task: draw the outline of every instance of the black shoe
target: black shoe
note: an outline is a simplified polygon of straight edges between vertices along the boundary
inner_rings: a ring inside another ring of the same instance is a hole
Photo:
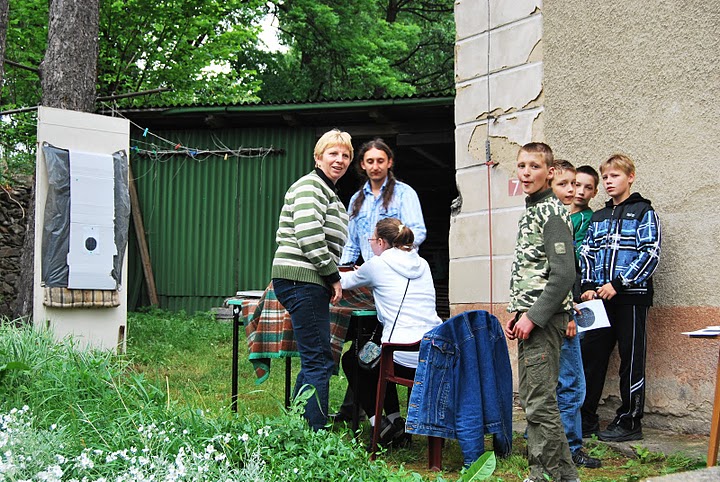
[[[338,412],[329,415],[329,419],[331,423],[336,424],[351,423],[352,421],[352,416],[347,414],[343,412]]]
[[[348,424],[352,423],[352,415],[341,411],[340,412],[334,413],[329,415],[329,421],[334,424],[341,424],[345,423]],[[363,422],[368,419],[364,412],[359,414],[358,422]]]
[[[397,418],[394,422],[390,422],[386,417],[383,417],[381,422],[380,437],[379,435],[378,445],[385,448],[394,447],[407,447],[411,441],[411,436],[405,433],[405,420],[402,418]]]
[[[640,425],[632,429],[625,428],[616,423],[611,423],[606,430],[602,431],[598,434],[598,438],[602,441],[611,442],[617,442],[637,440],[643,439],[642,429]]]
[[[592,469],[599,468],[603,465],[599,459],[591,457],[581,449],[579,450],[572,454],[572,459],[575,465],[579,467],[583,467]]]
[[[595,425],[589,427],[583,426],[582,429],[582,438],[591,438],[593,434],[594,435],[598,436],[599,430],[599,424],[596,423]]]

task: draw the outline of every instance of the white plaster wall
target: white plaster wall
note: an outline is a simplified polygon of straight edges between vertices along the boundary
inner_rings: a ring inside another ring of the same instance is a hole
[[[58,340],[71,336],[76,340],[80,348],[94,348],[124,352],[126,344],[127,298],[127,291],[123,285],[120,291],[120,306],[113,308],[51,308],[43,305],[43,290],[41,283],[42,237],[45,206],[48,188],[47,171],[41,146],[44,141],[61,148],[110,154],[119,150],[129,151],[129,121],[124,119],[44,107],[39,107],[38,112],[38,120],[36,174],[36,197],[33,318],[34,326],[40,329],[49,328]],[[122,280],[127,283],[127,251],[123,261]]]
[[[456,31],[456,179],[463,205],[450,221],[450,303],[455,305],[470,303],[504,303],[508,301],[511,257],[514,247],[518,220],[524,207],[524,195],[513,188],[515,158],[520,145],[542,139],[543,85],[541,1],[460,0],[455,3]],[[486,165],[486,141],[490,143],[492,168]]]

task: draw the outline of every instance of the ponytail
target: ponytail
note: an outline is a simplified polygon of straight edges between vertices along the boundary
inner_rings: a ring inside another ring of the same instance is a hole
[[[383,218],[376,225],[377,236],[383,239],[391,246],[406,251],[411,251],[414,246],[414,234],[412,230],[406,226],[397,218]]]

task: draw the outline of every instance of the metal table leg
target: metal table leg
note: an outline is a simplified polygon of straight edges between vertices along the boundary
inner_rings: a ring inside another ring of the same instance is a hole
[[[238,369],[239,347],[239,333],[240,315],[241,307],[237,305],[233,305],[233,330],[232,353],[232,367],[231,374],[232,372],[231,389],[231,409],[237,413],[238,409],[237,405],[238,391]]]

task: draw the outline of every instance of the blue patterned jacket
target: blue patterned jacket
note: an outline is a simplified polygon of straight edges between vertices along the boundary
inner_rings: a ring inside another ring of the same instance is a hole
[[[618,304],[652,305],[653,295],[652,276],[658,265],[661,249],[661,230],[659,220],[649,201],[636,193],[632,193],[630,197],[618,205],[614,205],[612,200],[608,201],[604,208],[593,213],[589,227],[580,251],[581,285],[582,292],[595,289],[610,282],[618,294],[608,302]]]

